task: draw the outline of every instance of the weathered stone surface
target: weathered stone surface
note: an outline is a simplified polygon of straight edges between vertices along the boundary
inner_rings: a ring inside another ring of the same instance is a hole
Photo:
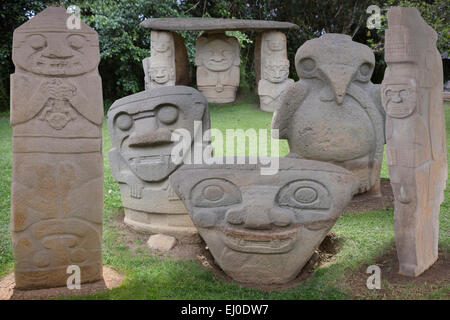
[[[69,265],[78,265],[81,270],[81,283],[102,279],[101,238],[103,206],[103,178],[102,135],[103,106],[101,80],[97,69],[100,59],[97,33],[82,22],[81,29],[68,30],[66,23],[69,16],[64,8],[49,7],[16,29],[14,33],[12,58],[16,68],[11,78],[11,124],[13,128],[13,154],[11,212],[12,245],[15,262],[15,274],[16,288],[25,289],[65,286],[69,276],[66,272]]]
[[[169,251],[176,245],[177,241],[174,237],[162,234],[155,234],[157,235],[152,235],[147,242],[147,245],[152,249],[157,250],[163,252],[167,252]]]
[[[260,100],[260,109],[267,112],[273,112],[281,103],[281,96],[284,91],[294,83],[294,80],[288,79],[289,73],[289,61],[287,57],[286,35],[284,33],[275,31],[267,31],[262,34],[261,45],[261,78],[258,83],[258,93]]]
[[[382,101],[387,114],[386,127],[387,146],[386,151],[391,183],[395,199],[395,230],[397,251],[401,274],[409,276],[418,276],[432,265],[438,257],[439,211],[444,195],[448,173],[446,157],[446,134],[442,100],[443,71],[441,58],[436,46],[437,34],[421,17],[417,9],[396,7],[389,10],[388,21],[389,27],[386,31],[385,60],[388,65],[382,85]]]
[[[285,29],[298,29],[298,25],[288,22],[256,20],[230,19],[212,18],[151,18],[139,23],[141,27],[157,30],[176,31],[189,30],[194,31],[221,30],[219,31],[244,30],[262,30]]]
[[[179,164],[175,164],[171,156],[172,148],[179,142],[171,141],[172,133],[177,129],[187,129],[194,140],[194,121],[199,121],[203,125],[195,133],[200,140],[202,135],[210,126],[208,106],[203,95],[193,88],[182,86],[167,86],[144,91],[115,101],[108,112],[108,127],[111,135],[112,147],[109,153],[109,159],[113,177],[119,182],[121,191],[123,205],[125,209],[125,223],[137,230],[142,231],[172,235],[179,238],[195,234],[196,230],[188,216],[184,206],[172,189],[168,180],[169,175],[178,168]]]
[[[279,172],[274,175],[260,175],[260,165],[251,164],[248,157],[245,164],[184,165],[171,176],[170,180],[175,190],[187,207],[190,215],[218,265],[230,276],[237,281],[264,284],[287,282],[295,278],[329,231],[358,187],[358,179],[346,169],[328,163],[294,158],[279,158]]]
[[[185,47],[183,38],[179,35],[175,33],[162,31],[151,31],[151,56],[144,59],[143,61],[143,65],[145,77],[145,86],[146,90],[163,86],[186,85],[190,84],[189,66],[186,47]]]
[[[325,34],[319,38],[307,41],[297,51],[295,60],[297,73],[300,79],[285,91],[281,105],[274,114],[272,122],[272,129],[279,129],[279,139],[288,139],[290,151],[304,158],[335,163],[348,169],[357,175],[360,180],[359,192],[371,191],[374,195],[379,195],[379,178],[384,148],[384,111],[381,105],[379,86],[370,82],[375,62],[374,55],[367,46],[354,42],[347,35],[335,34]]]
[[[236,96],[236,92],[240,81],[240,47],[237,38],[220,33],[208,33],[200,36],[196,42],[196,55],[197,77],[197,84],[198,90],[204,94],[208,102],[215,103],[230,103],[234,101]]]

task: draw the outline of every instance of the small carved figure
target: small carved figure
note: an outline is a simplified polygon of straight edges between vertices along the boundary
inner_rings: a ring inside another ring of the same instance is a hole
[[[215,103],[230,103],[234,101],[236,96],[236,92],[239,85],[240,77],[240,49],[238,40],[234,37],[228,36],[223,33],[208,33],[201,36],[197,39],[196,46],[197,85],[199,90],[204,94],[208,102]]]

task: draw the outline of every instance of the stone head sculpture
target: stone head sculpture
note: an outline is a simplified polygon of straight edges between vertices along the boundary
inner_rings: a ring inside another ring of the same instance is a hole
[[[271,128],[279,129],[280,139],[288,139],[291,152],[304,158],[336,163],[350,170],[360,177],[360,192],[371,191],[375,194],[379,194],[379,176],[384,145],[384,112],[381,106],[379,87],[370,82],[375,62],[374,55],[367,46],[354,42],[347,35],[335,34],[326,34],[318,38],[305,42],[296,53],[295,64],[300,80],[288,88],[279,109],[275,112]]]
[[[75,76],[87,73],[96,70],[100,59],[97,33],[85,24],[81,22],[81,29],[67,29],[66,20],[70,15],[54,15],[55,10],[65,10],[62,8],[51,8],[41,13],[39,19],[32,19],[15,30],[14,34],[13,59],[14,64],[24,71],[33,73],[37,75],[56,76]]]
[[[195,231],[187,216],[183,205],[172,192],[167,180],[170,175],[181,165],[172,158],[172,150],[178,142],[172,139],[173,134],[176,129],[185,129],[190,133],[191,141],[187,145],[192,145],[195,138],[202,140],[203,133],[209,129],[209,116],[207,103],[203,95],[193,88],[182,86],[168,86],[141,92],[118,100],[113,104],[108,112],[108,126],[111,134],[112,148],[109,154],[110,163],[113,176],[120,184],[127,223],[138,229],[143,229],[147,231],[171,233],[175,235],[184,228]],[[164,214],[171,214],[178,215],[182,221],[177,228],[166,225],[159,221],[154,223],[160,217],[166,219],[164,223],[168,225],[167,218]],[[199,130],[194,130],[195,121],[202,124]],[[149,218],[152,214],[157,217]]]
[[[258,165],[247,164],[235,165],[184,165],[169,178],[176,192],[184,202],[193,221],[219,266],[235,280],[253,283],[284,283],[295,278],[334,224],[357,187],[357,179],[348,171],[342,168],[328,163],[290,158],[280,158],[279,174],[268,176],[260,175]]]
[[[143,65],[145,77],[145,86],[147,90],[158,87],[163,86],[171,86],[175,85],[175,65],[172,64],[170,60],[161,59],[158,62],[157,59],[151,59],[154,57],[148,57],[143,60]]]
[[[441,56],[436,48],[437,33],[422,19],[417,8],[408,8],[394,7],[388,13],[388,29],[386,29],[385,58],[387,66],[382,84],[382,100],[386,113],[386,157],[389,168],[390,179],[395,199],[394,225],[400,274],[411,276],[418,276],[432,265],[438,257],[439,219],[440,205],[444,199],[444,191],[448,174],[448,167],[446,158],[445,123],[442,102],[443,73]]]
[[[228,36],[223,33],[208,33],[199,37],[196,42],[196,50],[197,84],[198,88],[205,96],[209,102],[218,103],[229,103],[235,100],[236,91],[239,84],[240,49],[238,40],[234,37]]]

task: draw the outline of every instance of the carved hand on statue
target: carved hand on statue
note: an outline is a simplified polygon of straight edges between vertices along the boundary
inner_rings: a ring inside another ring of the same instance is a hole
[[[43,83],[40,88],[41,92],[53,99],[62,100],[69,100],[75,96],[77,91],[76,87],[69,83],[65,83],[60,79],[54,79]]]
[[[141,199],[142,197],[142,191],[144,187],[143,182],[140,180],[130,172],[124,172],[123,175],[124,180],[129,187],[130,189],[130,195],[132,198]]]

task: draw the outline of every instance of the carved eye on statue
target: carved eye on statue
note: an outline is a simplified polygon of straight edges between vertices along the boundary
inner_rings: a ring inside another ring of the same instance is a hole
[[[385,91],[385,96],[389,98],[393,95],[392,90],[388,89]]]
[[[120,129],[124,131],[128,130],[132,127],[133,123],[133,120],[131,116],[127,114],[123,113],[116,118],[116,123],[119,128]]]
[[[76,50],[80,49],[84,46],[85,42],[85,38],[83,36],[74,34],[72,35],[70,35],[67,37],[68,43],[72,48]]]
[[[363,63],[359,68],[358,74],[356,78],[356,80],[358,80],[362,82],[366,82],[370,80],[371,75],[373,67],[373,65],[369,63],[365,62],[367,63]]]
[[[310,58],[303,58],[299,63],[300,72],[306,73],[306,74],[310,73],[314,71],[316,67],[316,64],[314,60]]]
[[[280,206],[285,206],[302,209],[328,209],[331,205],[331,198],[326,188],[321,184],[312,180],[297,180],[289,183],[282,188],[280,190],[277,196],[278,202]]]
[[[31,35],[27,40],[30,46],[35,50],[39,50],[45,47],[46,47],[47,43],[46,39],[44,36],[37,34],[33,35]]]
[[[216,207],[227,206],[239,203],[242,201],[241,195],[240,191],[237,186],[227,180],[223,179],[211,178],[212,179],[207,179],[200,182],[191,190],[191,197],[193,205],[197,207],[209,207],[207,208]]]
[[[157,112],[157,114],[158,120],[164,124],[168,125],[174,123],[178,118],[179,112],[178,108],[172,105],[164,105],[166,106],[161,106]]]
[[[409,94],[408,90],[402,90],[399,92],[399,96],[403,99],[406,99],[409,95]]]

